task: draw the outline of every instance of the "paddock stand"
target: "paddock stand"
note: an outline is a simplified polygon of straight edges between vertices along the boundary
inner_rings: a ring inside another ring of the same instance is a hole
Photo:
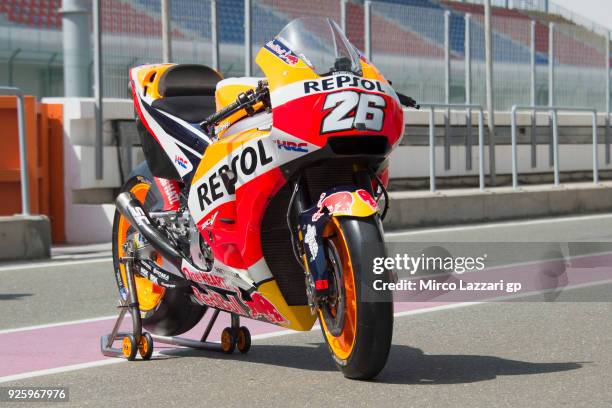
[[[151,358],[153,352],[154,342],[204,350],[221,351],[230,354],[237,348],[242,353],[247,353],[251,345],[251,338],[249,330],[245,327],[240,325],[239,315],[231,314],[231,327],[225,328],[221,335],[221,343],[206,341],[218,317],[220,310],[215,309],[200,340],[189,339],[180,337],[152,335],[142,331],[142,322],[139,307],[133,270],[133,245],[127,245],[131,247],[126,252],[132,256],[126,256],[121,261],[125,266],[128,289],[127,300],[120,299],[119,307],[120,312],[111,333],[101,337],[101,351],[104,356],[113,357],[123,357],[133,362],[138,352],[143,360],[147,360]],[[128,310],[131,316],[132,324],[132,332],[119,332],[119,328]],[[121,341],[123,347],[119,348],[113,347],[114,341]]]

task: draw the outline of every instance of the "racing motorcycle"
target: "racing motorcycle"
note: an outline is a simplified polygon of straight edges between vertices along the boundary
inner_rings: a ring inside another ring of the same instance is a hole
[[[372,272],[372,258],[385,255],[381,218],[387,210],[388,157],[403,135],[404,125],[402,105],[415,105],[412,99],[396,93],[379,71],[348,40],[336,23],[326,18],[303,18],[292,21],[259,51],[256,61],[266,77],[223,79],[219,73],[203,65],[175,64],[141,65],[130,70],[130,83],[138,128],[146,161],[138,167],[117,197],[112,239],[115,274],[120,296],[126,302],[130,288],[135,291],[143,328],[161,336],[175,336],[194,328],[208,307],[300,331],[311,330],[317,318],[333,360],[347,378],[366,379],[376,376],[387,362],[393,332],[393,306],[390,294],[372,291],[373,280],[391,281],[391,270],[375,276]],[[248,329],[226,327],[220,339],[223,352],[246,351],[250,342]],[[137,272],[131,281],[126,273],[126,258]]]

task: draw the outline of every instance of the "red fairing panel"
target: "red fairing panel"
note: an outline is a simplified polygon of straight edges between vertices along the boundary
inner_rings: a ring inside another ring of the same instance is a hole
[[[404,114],[395,93],[389,85],[378,81],[363,79],[347,75],[311,81],[298,82],[280,89],[272,94],[273,114],[274,127],[298,138],[321,147],[327,143],[327,137],[334,136],[382,135],[387,137],[391,147],[400,141],[404,130]],[[364,89],[362,85],[366,85],[374,90]],[[354,82],[358,86],[351,86]],[[331,87],[329,91],[323,90]]]
[[[261,248],[260,230],[264,212],[269,202],[269,198],[274,196],[284,184],[285,180],[279,167],[267,172],[253,180],[239,187],[236,191],[236,200],[223,204],[213,211],[211,216],[205,218],[198,226],[204,237],[210,242],[208,231],[212,233],[213,239],[210,243],[215,258],[227,265],[235,268],[244,269],[261,259],[263,255]],[[234,224],[224,223],[220,220],[231,214]],[[211,223],[207,220],[214,218]]]
[[[180,205],[180,186],[176,180],[172,180],[161,178],[155,177],[154,179],[157,187],[161,194],[164,204],[163,211],[175,211],[179,209]]]
[[[396,144],[403,133],[404,126],[403,111],[397,105],[391,96],[383,96],[388,106],[384,110],[384,116],[383,127],[379,130],[343,129],[322,133],[322,122],[334,108],[324,109],[324,104],[328,94],[316,94],[293,100],[273,109],[274,126],[283,131],[320,147],[324,146],[327,142],[327,136],[383,135],[388,137],[390,146]],[[349,112],[347,118],[354,116],[355,112]]]

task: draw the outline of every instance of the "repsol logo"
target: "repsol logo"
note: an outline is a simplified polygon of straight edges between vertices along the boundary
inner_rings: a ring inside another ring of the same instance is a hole
[[[197,194],[201,211],[226,195],[231,195],[235,194],[235,187],[238,180],[239,176],[246,177],[252,175],[259,168],[265,166],[273,161],[273,156],[266,149],[262,140],[259,140],[255,147],[251,146],[246,147],[237,155],[232,157],[229,164],[225,164],[219,167],[219,169],[208,177],[201,185],[197,187]]]
[[[345,88],[361,88],[370,91],[377,91],[383,93],[385,93],[380,82],[350,75],[338,75],[328,78],[310,81],[305,81],[303,85],[305,94],[309,94],[313,92],[328,91]]]

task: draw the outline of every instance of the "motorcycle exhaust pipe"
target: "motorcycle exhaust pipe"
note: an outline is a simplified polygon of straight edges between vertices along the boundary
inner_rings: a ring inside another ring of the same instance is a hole
[[[166,236],[162,233],[154,226],[148,212],[142,206],[139,201],[135,198],[131,192],[122,192],[116,199],[116,208],[128,221],[152,246],[156,250],[166,259],[172,263],[180,271],[183,257]]]

